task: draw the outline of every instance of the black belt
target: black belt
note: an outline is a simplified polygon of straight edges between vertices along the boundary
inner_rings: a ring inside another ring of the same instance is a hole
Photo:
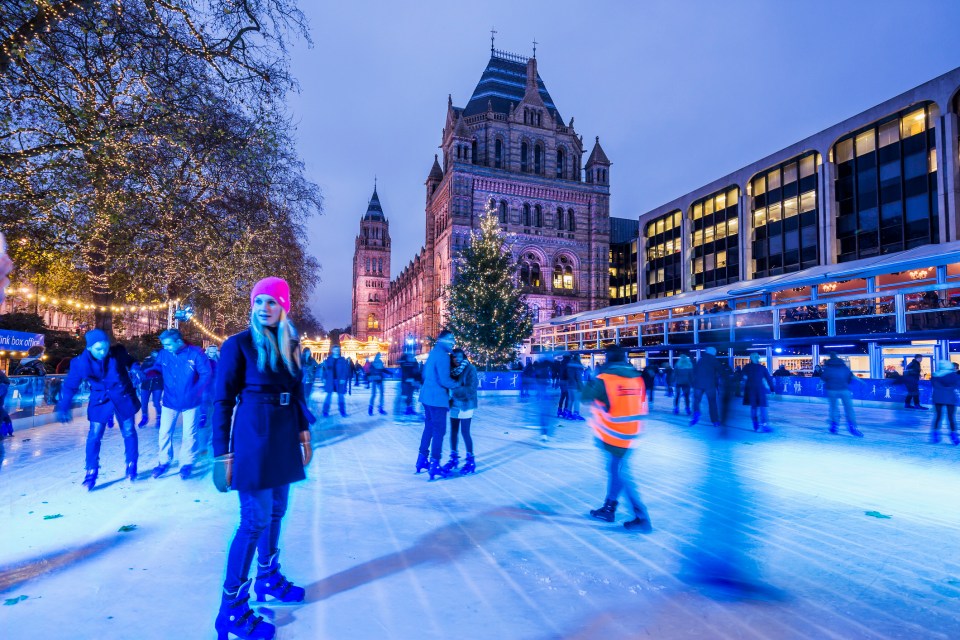
[[[245,392],[241,394],[241,402],[251,402],[261,404],[270,404],[282,406],[287,406],[291,404],[292,398],[291,393],[259,393]]]

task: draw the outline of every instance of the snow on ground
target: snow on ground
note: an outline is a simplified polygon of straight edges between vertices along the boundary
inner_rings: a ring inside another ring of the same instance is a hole
[[[526,638],[777,638],[960,638],[960,450],[948,444],[926,444],[928,413],[859,408],[864,440],[826,433],[824,405],[772,403],[774,434],[755,434],[749,427],[733,429],[731,439],[716,440],[709,425],[690,426],[659,397],[631,463],[656,529],[648,536],[623,530],[624,510],[614,526],[584,516],[604,498],[602,459],[583,422],[563,422],[550,444],[539,443],[535,408],[512,397],[483,397],[474,424],[478,469],[476,476],[433,481],[412,472],[422,423],[402,417],[365,415],[368,392],[361,388],[348,398],[348,419],[324,418],[314,431],[315,453],[308,480],[295,486],[281,541],[284,573],[307,589],[307,601],[299,606],[262,608],[279,625],[277,638]],[[90,494],[82,489],[85,421],[20,430],[7,444],[0,480],[0,601],[0,638],[211,639],[228,544],[238,520],[237,495],[216,493],[205,461],[200,476],[183,482],[174,469],[158,481],[148,478],[156,456],[156,429],[140,429],[140,482],[122,481],[122,441],[116,428],[105,436],[99,488]],[[741,549],[740,565],[761,589],[743,594],[691,582],[691,567],[713,554],[733,562]],[[750,425],[739,405],[734,424]]]

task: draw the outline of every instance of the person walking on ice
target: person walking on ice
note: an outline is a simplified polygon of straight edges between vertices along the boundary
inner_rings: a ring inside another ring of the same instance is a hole
[[[623,525],[627,530],[651,533],[652,527],[648,512],[629,473],[628,461],[632,448],[642,429],[641,416],[647,414],[646,390],[640,373],[626,361],[625,350],[613,345],[605,351],[606,360],[595,379],[589,382],[583,393],[583,401],[592,404],[592,410],[588,422],[597,437],[599,446],[606,453],[608,482],[604,505],[598,509],[589,511],[591,517],[607,522],[614,522],[620,494],[624,494],[634,514],[634,518]]]
[[[283,279],[271,277],[258,282],[252,290],[250,328],[227,339],[223,345],[214,388],[213,443],[215,458],[214,481],[219,491],[238,491],[241,521],[229,548],[220,608],[215,624],[220,640],[226,640],[231,634],[243,639],[267,640],[274,637],[275,627],[249,609],[250,571],[255,551],[258,562],[254,592],[261,603],[270,597],[275,605],[304,601],[306,590],[293,584],[280,572],[279,555],[280,525],[287,509],[290,484],[305,479],[304,469],[313,457],[309,426],[315,419],[305,406],[298,336],[287,316],[290,306],[289,286]]]
[[[828,398],[829,414],[829,429],[831,433],[838,434],[838,422],[839,418],[838,403],[842,402],[849,433],[856,437],[863,437],[863,433],[857,429],[852,400],[852,393],[849,387],[856,378],[843,360],[838,357],[836,353],[830,353],[828,360],[824,363],[823,372],[821,377]]]
[[[451,455],[449,461],[442,467],[447,473],[451,473],[459,467],[458,436],[462,435],[466,450],[466,461],[460,472],[463,475],[474,473],[476,468],[471,430],[471,424],[474,413],[478,405],[477,399],[478,379],[476,368],[467,358],[463,350],[456,347],[452,352],[452,364],[451,377],[458,383],[451,391],[450,428]]]

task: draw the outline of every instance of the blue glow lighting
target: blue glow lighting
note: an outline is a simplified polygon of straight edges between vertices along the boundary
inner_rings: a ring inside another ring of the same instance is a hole
[[[775,353],[779,354],[783,353],[783,348],[779,347],[778,347],[774,349]]]

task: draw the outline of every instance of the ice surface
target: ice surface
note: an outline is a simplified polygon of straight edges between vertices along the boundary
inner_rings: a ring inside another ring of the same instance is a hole
[[[754,434],[739,405],[733,438],[717,442],[707,424],[690,427],[658,398],[631,464],[655,526],[650,536],[625,532],[623,509],[614,525],[584,517],[603,502],[605,483],[602,460],[583,422],[560,421],[553,442],[540,444],[531,405],[510,398],[483,397],[473,425],[478,466],[476,476],[434,481],[413,473],[422,422],[395,416],[366,416],[368,392],[361,388],[348,398],[349,417],[323,419],[314,431],[315,456],[306,481],[295,486],[281,539],[283,572],[308,590],[307,603],[263,610],[279,624],[278,638],[532,638],[911,638],[960,638],[960,450],[946,443],[927,445],[928,412],[859,409],[864,440],[825,432],[826,406],[772,402],[773,434]],[[237,495],[216,493],[205,459],[196,477],[183,482],[173,469],[159,481],[148,478],[156,456],[156,428],[140,429],[140,482],[123,481],[122,443],[117,428],[108,432],[103,445],[100,486],[90,494],[82,489],[85,422],[21,429],[6,444],[0,489],[0,638],[212,639],[226,549],[238,521]],[[703,565],[737,562],[749,586],[692,581],[689,568]]]

